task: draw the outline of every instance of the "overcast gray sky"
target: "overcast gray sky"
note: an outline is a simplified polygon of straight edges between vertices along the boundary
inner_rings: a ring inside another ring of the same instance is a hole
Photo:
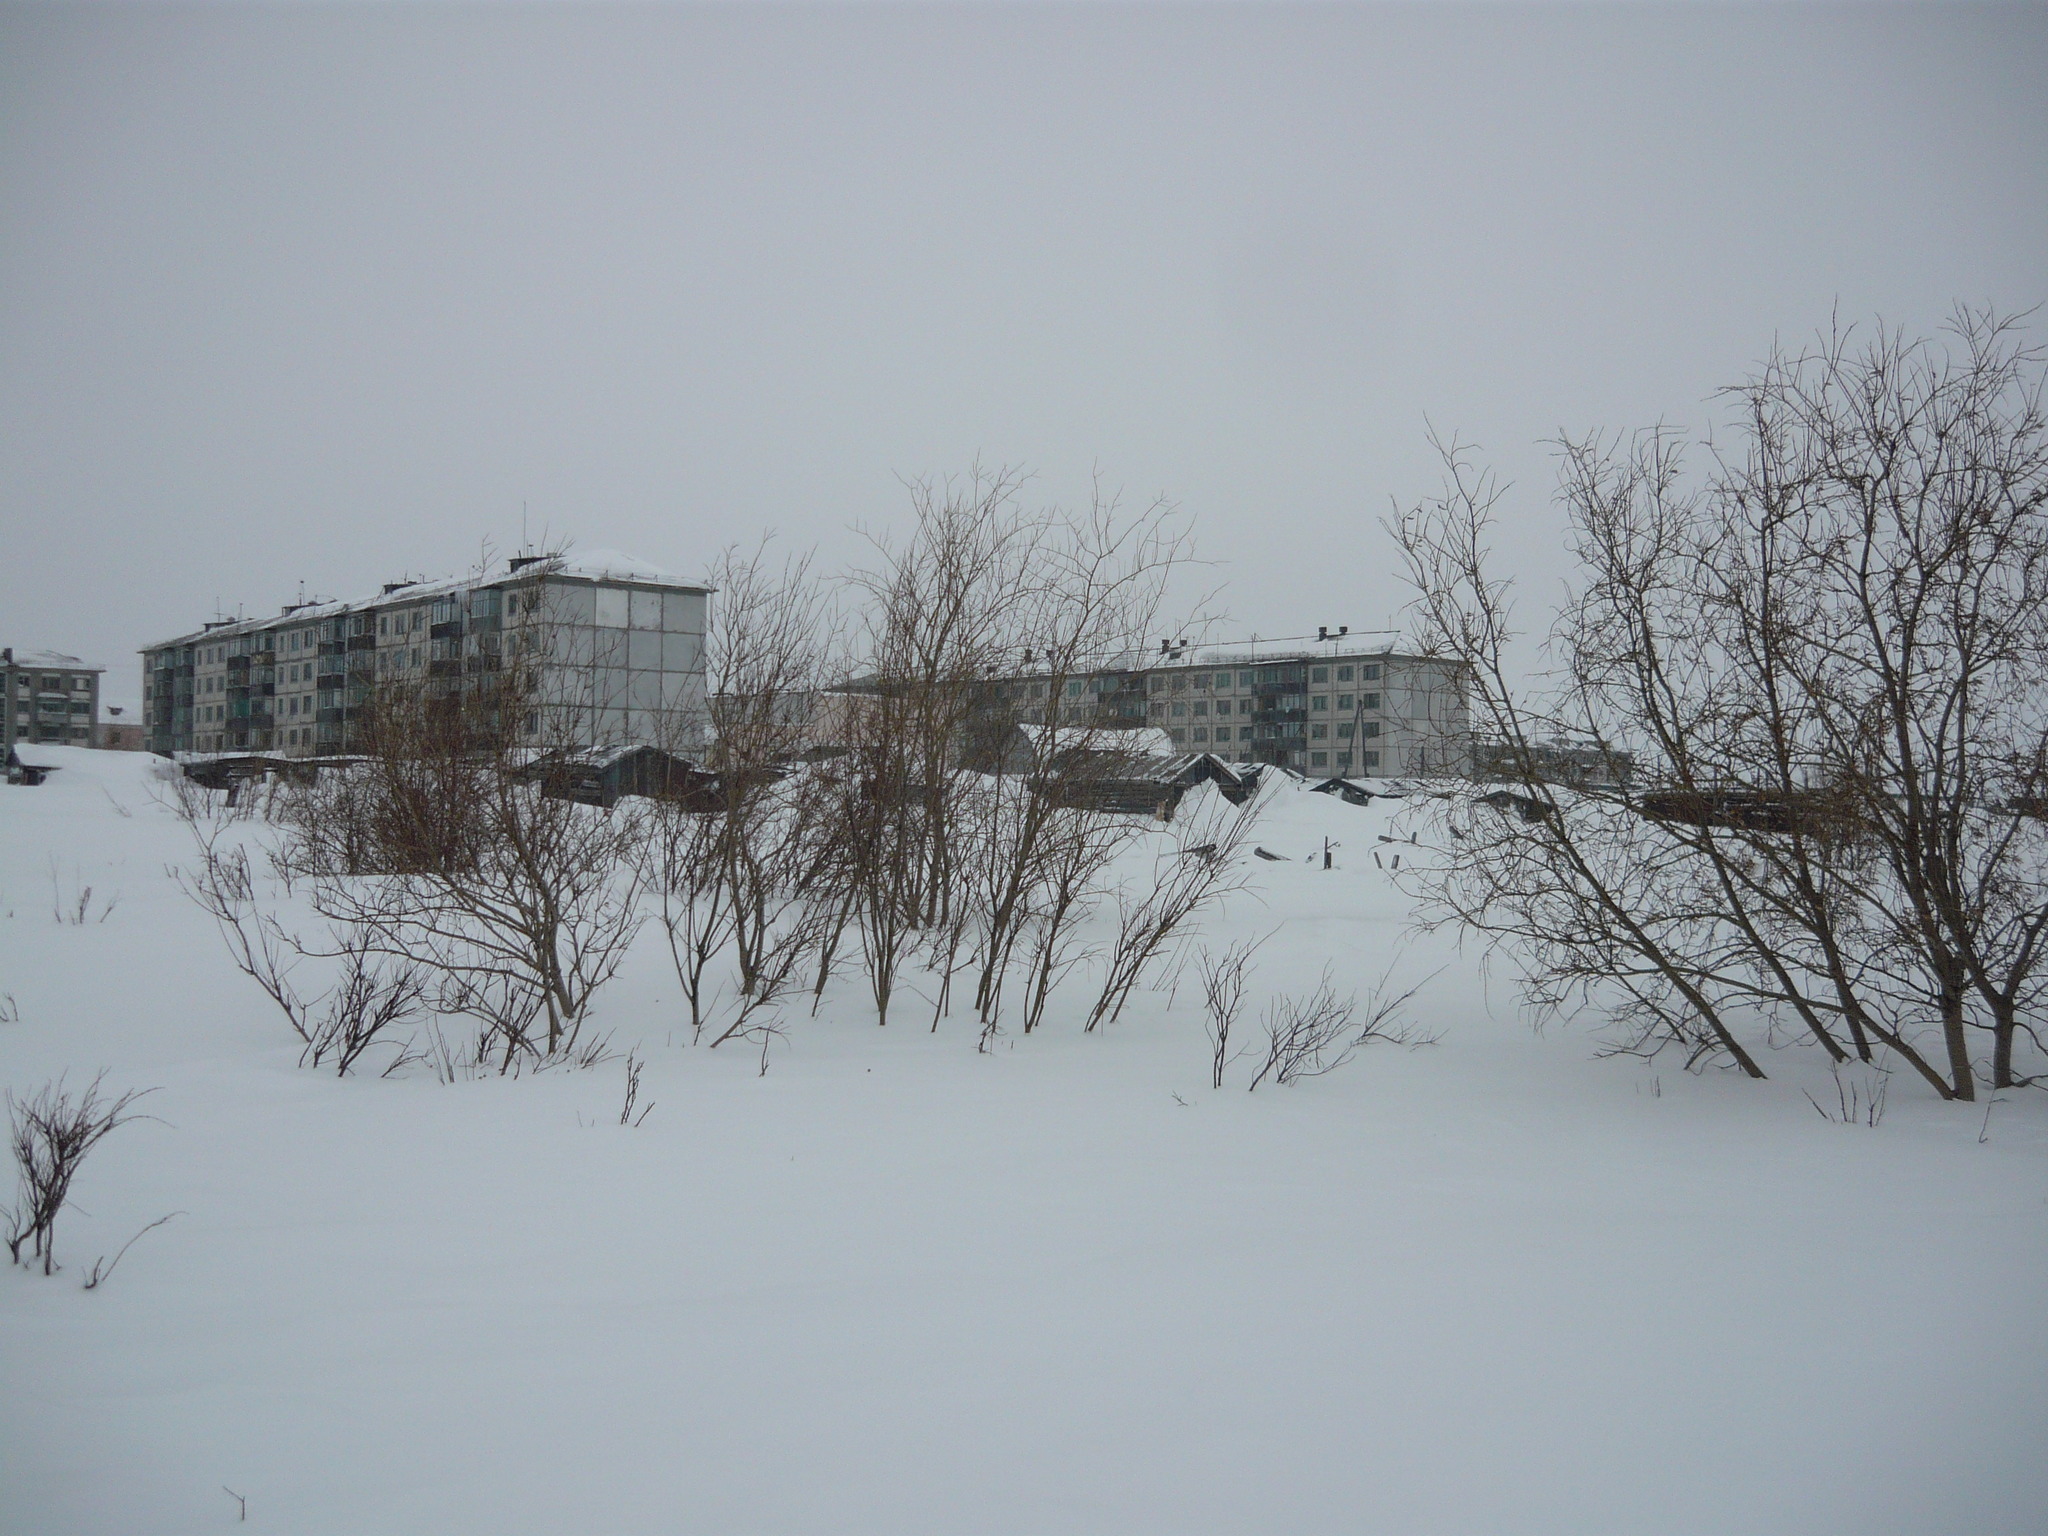
[[[2048,300],[2048,10],[2028,9],[846,6],[397,6],[0,8],[0,640],[78,652],[117,668],[110,694],[138,694],[134,649],[213,615],[456,569],[530,525],[695,574],[718,544],[769,528],[850,559],[850,526],[902,517],[902,477],[960,471],[975,459],[1031,466],[1039,500],[1085,498],[1092,468],[1139,500],[1162,492],[1191,511],[1242,632],[1382,624],[1403,599],[1378,519],[1433,484],[1424,417],[1478,440],[1518,483],[1505,539],[1542,597],[1559,571],[1544,439],[1562,429],[1710,419],[1706,398],[1782,335],[1809,333],[1831,310],[1930,327],[1959,299],[2021,309]]]

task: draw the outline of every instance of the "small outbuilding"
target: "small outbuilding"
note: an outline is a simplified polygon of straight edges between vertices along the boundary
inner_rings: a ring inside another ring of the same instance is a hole
[[[57,771],[58,765],[49,761],[45,755],[30,747],[25,753],[22,749],[23,743],[9,745],[5,761],[6,783],[27,788],[43,784],[50,773]]]
[[[719,778],[689,760],[648,744],[624,744],[543,755],[530,764],[525,772],[540,781],[544,795],[605,808],[613,807],[621,797],[632,795],[675,801],[690,809],[713,809]]]

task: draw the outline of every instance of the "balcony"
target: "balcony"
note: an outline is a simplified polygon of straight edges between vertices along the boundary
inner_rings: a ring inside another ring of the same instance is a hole
[[[463,633],[463,623],[459,618],[433,623],[429,630],[429,638],[435,640],[459,638]]]
[[[1261,678],[1252,685],[1253,697],[1261,699],[1299,693],[1306,687],[1307,681],[1304,669],[1294,669],[1289,673],[1284,673],[1278,676]]]

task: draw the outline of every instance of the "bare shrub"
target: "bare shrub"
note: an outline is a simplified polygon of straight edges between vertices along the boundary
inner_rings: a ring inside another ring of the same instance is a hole
[[[1822,1118],[1841,1125],[1860,1125],[1875,1129],[1880,1124],[1885,1111],[1891,1074],[1887,1069],[1845,1068],[1842,1063],[1830,1063],[1837,1103],[1832,1111],[1810,1092],[1801,1091]]]
[[[58,924],[66,926],[82,926],[105,923],[119,902],[120,892],[103,897],[95,904],[93,887],[83,882],[80,873],[74,868],[68,891],[61,882],[56,861],[53,856],[48,862],[53,914]]]
[[[1257,800],[1238,807],[1212,794],[1198,811],[1173,823],[1165,848],[1155,860],[1150,887],[1117,892],[1118,927],[1106,957],[1103,986],[1085,1023],[1086,1032],[1115,1021],[1148,970],[1165,956],[1172,941],[1185,932],[1192,918],[1244,884],[1243,861],[1258,814]]]
[[[280,879],[276,863],[268,875],[257,875],[247,849],[226,836],[232,821],[208,814],[206,802],[187,796],[177,803],[197,841],[197,861],[171,871],[183,892],[213,918],[236,968],[252,979],[280,1011],[302,1043],[301,1065],[317,1067],[332,1062],[338,1075],[348,1075],[374,1045],[387,1044],[396,1048],[384,1071],[393,1071],[412,1055],[413,1044],[408,1028],[425,1006],[426,976],[410,959],[383,954],[372,929],[342,922],[328,923],[326,942],[309,939],[280,920],[279,908],[291,888],[288,872]],[[336,980],[308,995],[297,980],[309,961],[318,966],[338,961]]]
[[[338,1075],[347,1076],[370,1048],[382,1042],[405,1041],[384,1069],[388,1076],[413,1054],[407,1026],[423,1011],[428,979],[423,968],[407,960],[378,953],[371,935],[361,932],[342,934],[340,979],[328,993],[308,1030],[305,1063],[316,1067],[331,1058]]]
[[[1248,1086],[1250,1091],[1269,1078],[1278,1085],[1325,1074],[1349,1062],[1360,1048],[1375,1041],[1412,1047],[1433,1043],[1437,1037],[1403,1024],[1402,1015],[1424,982],[1389,996],[1385,977],[1366,1000],[1363,1023],[1359,1022],[1360,1007],[1355,993],[1339,997],[1334,990],[1329,967],[1324,967],[1317,988],[1305,998],[1281,996],[1268,1005],[1262,1021],[1266,1035],[1266,1058]]]
[[[181,1211],[174,1211],[148,1223],[129,1238],[111,1258],[102,1255],[95,1260],[82,1289],[89,1291],[95,1289],[108,1280],[126,1254],[142,1236],[185,1213]]]
[[[625,1080],[623,1101],[618,1123],[622,1126],[638,1127],[655,1106],[652,1102],[639,1106],[641,1077],[645,1062],[635,1051],[629,1051],[625,1059]]]
[[[395,965],[390,984],[431,975],[436,1006],[476,1020],[482,1035],[477,1054],[501,1070],[574,1061],[591,1000],[622,964],[641,919],[638,900],[648,813],[639,802],[601,809],[549,792],[544,757],[518,740],[528,697],[515,670],[485,689],[448,697],[390,684],[377,695],[365,762],[353,772],[330,774],[293,797],[283,814],[287,833],[279,867],[304,884],[311,907],[359,946]]]
[[[130,1091],[113,1098],[102,1097],[103,1072],[77,1095],[67,1090],[62,1078],[24,1099],[6,1095],[10,1115],[11,1141],[19,1182],[18,1200],[10,1213],[8,1244],[13,1263],[20,1265],[23,1245],[30,1246],[30,1265],[40,1259],[45,1276],[54,1272],[54,1227],[85,1157],[106,1135],[141,1116],[129,1112],[132,1104],[152,1090]]]
[[[1204,948],[1199,952],[1198,964],[1207,1023],[1207,1034],[1211,1048],[1212,1088],[1221,1089],[1228,1064],[1242,1053],[1242,1046],[1233,1051],[1232,1037],[1245,1000],[1251,961],[1269,936],[1235,942],[1219,953]]]
[[[1093,674],[1131,661],[1155,626],[1167,581],[1187,559],[1187,539],[1177,511],[1161,501],[1129,513],[1099,489],[1084,514],[1023,507],[1020,474],[976,469],[962,480],[913,484],[914,526],[901,542],[877,541],[877,563],[851,581],[863,604],[860,699],[847,754],[837,765],[844,924],[855,933],[878,1018],[885,1022],[907,966],[920,960],[938,982],[931,1001],[933,1028],[952,1006],[955,978],[970,977],[984,1046],[997,1030],[1007,996],[1020,989],[1025,1031],[1039,1026],[1052,989],[1084,956],[1075,931],[1102,895],[1102,877],[1114,853],[1140,829],[1132,823],[1078,811],[1051,791],[1067,767],[1050,751],[1018,765],[1009,750],[1020,725],[1053,734],[1069,724],[1075,696]]]
[[[1269,1077],[1281,1085],[1330,1072],[1351,1059],[1357,1047],[1351,1035],[1357,1005],[1355,995],[1339,998],[1334,991],[1328,966],[1324,968],[1317,989],[1305,998],[1280,996],[1268,1004],[1262,1021],[1267,1040],[1265,1059],[1247,1087],[1252,1091]]]

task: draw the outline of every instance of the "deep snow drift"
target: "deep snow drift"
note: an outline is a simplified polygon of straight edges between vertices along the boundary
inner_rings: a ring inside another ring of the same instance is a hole
[[[1471,953],[1401,939],[1406,904],[1371,856],[1387,815],[1286,787],[1268,803],[1253,889],[1208,926],[1217,938],[1272,929],[1254,994],[1307,987],[1327,959],[1346,987],[1434,973],[1414,1010],[1443,1040],[1414,1052],[1374,1045],[1336,1074],[1283,1088],[1213,1092],[1192,989],[1143,995],[1104,1037],[1081,1037],[1077,989],[1041,1033],[978,1056],[968,1021],[874,1023],[850,983],[770,1057],[686,1047],[656,932],[599,1005],[601,1027],[648,1052],[642,1127],[620,1127],[621,1065],[507,1081],[341,1080],[297,1068],[297,1044],[164,872],[188,848],[140,756],[70,752],[48,785],[0,793],[0,1079],[16,1091],[106,1068],[111,1088],[160,1088],[90,1159],[56,1238],[62,1274],[0,1274],[0,1530],[173,1534],[233,1527],[244,1495],[248,1529],[315,1533],[1038,1532],[2032,1532],[2048,1527],[2048,1107],[2037,1093],[1979,1109],[1940,1107],[1901,1075],[1877,1129],[1827,1124],[1800,1092],[1835,1093],[1811,1052],[1777,1052],[1766,1084],[1594,1056],[1590,1029],[1532,1034]],[[170,1210],[101,1290],[79,1288],[90,1262]],[[1308,861],[1326,835],[1342,841],[1335,871]]]

